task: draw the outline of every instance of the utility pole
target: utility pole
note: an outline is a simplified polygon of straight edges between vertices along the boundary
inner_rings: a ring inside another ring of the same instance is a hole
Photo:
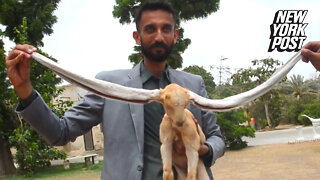
[[[230,69],[229,67],[225,66],[223,66],[222,61],[224,61],[228,59],[228,58],[221,56],[220,59],[220,65],[218,66],[216,66],[217,71],[218,69],[219,77],[219,84],[218,84],[219,86],[222,85],[222,76],[224,71],[229,71]],[[214,69],[214,65],[210,65],[210,70]]]
[[[221,81],[222,75],[222,70],[226,69],[226,68],[222,66],[222,61],[229,59],[228,58],[221,56],[220,61],[220,66],[218,67],[219,71],[219,87],[222,83]]]
[[[218,66],[210,65],[210,70],[213,70],[214,68],[218,70],[219,76],[218,74],[219,78],[219,81],[218,88],[216,89],[218,93],[218,97],[221,97],[221,86],[223,82],[222,81],[222,76],[223,76],[225,72],[230,73],[229,69],[230,70],[231,69],[227,66],[223,66],[222,60],[223,61],[224,61],[228,59],[228,58],[221,56],[220,59],[220,64]]]

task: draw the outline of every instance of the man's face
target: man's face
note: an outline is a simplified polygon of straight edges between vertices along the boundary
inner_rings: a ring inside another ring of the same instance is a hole
[[[172,15],[166,11],[160,10],[153,11],[144,11],[142,14],[139,27],[140,27],[139,32],[134,32],[134,37],[137,43],[141,45],[142,48],[142,52],[147,59],[152,61],[161,62],[165,61],[172,51],[173,47],[177,40],[178,35],[178,31],[174,29],[174,20]]]

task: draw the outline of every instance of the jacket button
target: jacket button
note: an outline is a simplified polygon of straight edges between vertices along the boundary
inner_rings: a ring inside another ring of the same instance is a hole
[[[142,171],[143,169],[142,165],[138,165],[137,168],[138,171]]]

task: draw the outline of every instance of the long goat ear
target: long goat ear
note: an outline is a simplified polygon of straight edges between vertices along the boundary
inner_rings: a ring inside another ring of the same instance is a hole
[[[189,91],[190,90],[185,89],[184,92],[187,100],[187,104],[185,105],[188,105],[191,101],[191,97]]]
[[[84,77],[80,75],[65,69],[60,65],[56,63],[48,58],[38,53],[34,52],[32,55],[33,58],[41,64],[47,67],[53,71],[58,75],[69,82],[81,87],[96,94],[106,98],[118,100],[126,102],[145,104],[145,103],[149,103],[158,99],[159,95],[159,90],[157,89],[152,90],[142,89],[127,87],[117,84],[97,79],[89,78]]]
[[[282,66],[276,70],[276,71],[268,80],[256,87],[248,91],[232,96],[222,99],[207,99],[196,94],[190,91],[190,98],[193,103],[199,107],[203,109],[213,110],[217,112],[222,112],[227,111],[238,108],[250,102],[263,95],[272,89],[277,83],[281,81],[281,79],[287,75],[287,74],[302,57],[300,51],[299,51],[292,57]]]
[[[165,93],[164,89],[160,88],[159,93],[157,100],[158,101],[162,103],[163,105],[165,97]]]
[[[149,103],[153,101],[158,101],[164,103],[165,98],[166,94],[164,89],[159,90],[157,89],[152,90],[132,88],[97,79],[87,78],[77,74],[65,69],[61,66],[53,61],[38,53],[34,52],[32,55],[33,58],[41,64],[47,67],[53,71],[64,79],[98,95],[108,98],[127,102],[144,104]],[[222,99],[207,99],[196,94],[189,90],[190,99],[193,103],[201,108],[210,110],[214,110],[220,112],[231,110],[239,107],[263,95],[272,89],[293,67],[302,57],[299,51],[294,56],[275,72],[267,81],[256,87],[246,92]]]

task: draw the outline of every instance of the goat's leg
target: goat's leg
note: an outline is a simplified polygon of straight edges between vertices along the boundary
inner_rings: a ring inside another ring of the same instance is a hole
[[[197,167],[199,158],[198,151],[199,147],[198,149],[193,146],[191,145],[193,144],[185,143],[186,153],[187,158],[188,162],[188,171],[187,180],[196,180],[197,171]]]
[[[198,163],[197,172],[197,179],[200,180],[209,180],[209,177],[204,164],[203,161],[199,159]]]
[[[209,180],[209,178],[208,174],[206,170],[206,168],[202,160],[200,159],[198,160],[197,175],[197,179],[200,180]],[[200,144],[204,144],[205,140],[205,136],[199,125],[198,125],[200,140]]]
[[[188,167],[187,180],[195,180],[197,176],[197,167],[199,159],[199,156],[198,151],[200,148],[200,137],[197,131],[197,124],[196,127],[193,119],[194,119],[193,115],[188,111],[186,110],[187,117],[188,117],[186,122],[181,130],[183,143],[184,143],[186,151],[187,161]]]
[[[172,161],[172,145],[173,141],[172,130],[172,126],[170,120],[165,115],[160,126],[160,136],[161,146],[160,151],[161,149],[161,154],[163,165],[163,179],[166,180],[173,180]]]

